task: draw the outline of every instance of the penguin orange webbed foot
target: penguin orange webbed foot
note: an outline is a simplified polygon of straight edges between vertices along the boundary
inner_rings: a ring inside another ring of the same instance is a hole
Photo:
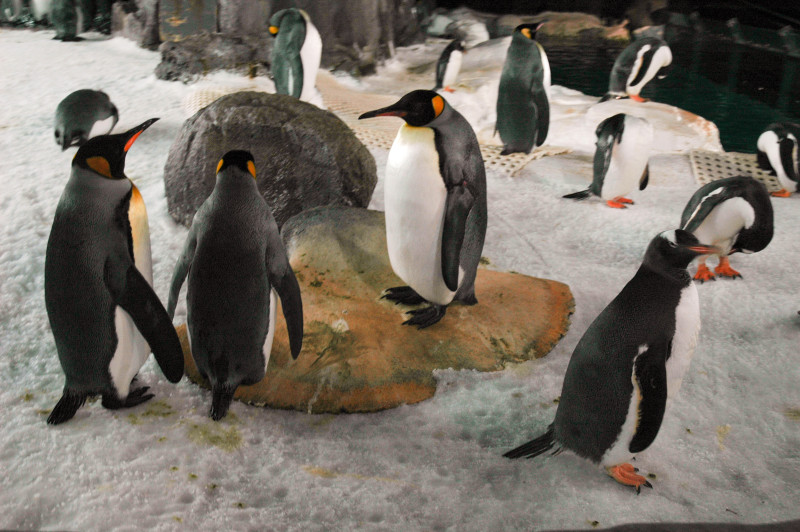
[[[644,486],[652,489],[652,486],[646,478],[637,474],[638,470],[628,463],[624,463],[617,466],[609,467],[606,468],[608,474],[618,482],[624,485],[632,486],[639,495],[642,486]]]
[[[693,278],[694,280],[698,280],[702,283],[706,281],[715,281],[715,276],[705,264],[699,264],[697,271]]]
[[[715,272],[718,276],[725,277],[733,279],[737,278],[742,278],[741,274],[730,266],[728,259],[726,257],[721,259],[719,265],[715,268]]]
[[[622,197],[615,198],[615,202],[616,201],[623,204],[634,204],[634,201],[631,199],[623,197]]]
[[[607,200],[607,205],[612,208],[620,209],[624,209],[628,208],[624,204],[614,200]]]
[[[420,330],[431,326],[439,322],[444,316],[446,312],[446,305],[441,305],[432,304],[428,307],[412,310],[408,312],[412,317],[404,322],[403,325],[416,325]]]
[[[399,287],[394,287],[386,289],[384,293],[380,298],[395,302],[395,304],[414,305],[423,303],[427,301],[409,286],[401,286]]]
[[[776,197],[786,198],[791,196],[791,192],[785,189],[780,189],[782,190],[770,192],[771,196]]]
[[[448,86],[447,86],[443,88],[443,90],[448,92],[453,93],[455,92],[455,89],[452,88]]]

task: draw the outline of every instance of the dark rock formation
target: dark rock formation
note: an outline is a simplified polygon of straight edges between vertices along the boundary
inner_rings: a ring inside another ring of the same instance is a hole
[[[215,168],[221,156],[231,149],[249,150],[254,155],[259,189],[268,203],[280,227],[291,216],[311,207],[327,205],[366,206],[370,201],[377,179],[375,160],[367,149],[338,117],[313,105],[288,96],[255,92],[239,92],[221,98],[188,119],[171,147],[165,167],[165,185],[169,212],[176,221],[189,226],[196,211],[213,189],[215,181]]]
[[[261,35],[266,33],[266,26],[268,18],[268,6],[258,0],[217,0],[217,21],[216,32],[239,36],[244,35]]]
[[[111,30],[114,35],[120,35],[132,40],[142,47],[149,49],[155,49],[160,45],[159,18],[159,0],[123,0],[113,4],[112,13]]]

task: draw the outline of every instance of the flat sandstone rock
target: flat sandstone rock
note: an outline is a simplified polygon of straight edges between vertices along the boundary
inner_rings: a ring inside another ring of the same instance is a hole
[[[437,383],[431,371],[438,368],[473,369],[486,372],[503,369],[507,362],[520,362],[546,355],[566,332],[575,303],[567,284],[480,268],[476,279],[477,306],[451,305],[440,323],[423,330],[401,325],[408,308],[379,299],[383,289],[404,284],[392,271],[386,251],[384,213],[359,208],[323,207],[306,211],[288,220],[283,229],[284,241],[299,282],[303,300],[305,331],[303,348],[297,360],[291,360],[283,315],[279,311],[273,347],[265,379],[255,385],[239,387],[234,398],[247,403],[317,413],[370,412],[421,401],[434,395]],[[177,328],[183,344],[187,373],[194,382],[202,381],[188,349],[184,324]]]

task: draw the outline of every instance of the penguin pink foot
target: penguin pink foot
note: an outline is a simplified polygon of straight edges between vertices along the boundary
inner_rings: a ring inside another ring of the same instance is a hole
[[[699,280],[701,283],[707,281],[711,281],[715,280],[715,274],[702,262],[698,267],[697,271],[693,279],[695,280]]]
[[[716,275],[723,277],[727,277],[733,279],[737,278],[742,278],[741,274],[730,266],[729,261],[727,257],[721,258],[719,263],[715,270]]]
[[[624,485],[631,486],[639,493],[642,486],[652,488],[652,486],[646,478],[637,474],[638,470],[629,463],[624,463],[617,466],[609,467],[606,468],[608,474],[618,482]]]
[[[778,191],[774,191],[770,193],[772,197],[777,197],[786,198],[791,196],[791,192],[790,192],[784,188]]]

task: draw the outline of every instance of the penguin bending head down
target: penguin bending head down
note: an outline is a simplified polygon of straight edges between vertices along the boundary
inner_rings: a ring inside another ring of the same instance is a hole
[[[117,109],[104,92],[88,89],[81,89],[70,94],[58,104],[55,114],[55,142],[64,150],[73,145],[81,146],[90,138],[104,134],[109,134],[118,121],[119,117]]]
[[[303,311],[299,286],[289,262],[275,219],[256,185],[256,172],[253,156],[247,151],[228,151],[218,163],[214,190],[195,214],[182,254],[177,263],[173,275],[168,306],[169,317],[173,317],[182,284],[188,275],[187,304],[188,330],[192,354],[199,371],[212,385],[211,419],[218,420],[225,416],[238,386],[258,383],[265,376],[274,337],[277,307],[276,294],[280,297],[288,331],[292,357],[296,360],[302,347],[303,329]]]
[[[111,409],[135,406],[153,397],[146,387],[131,387],[135,377],[151,350],[165,376],[172,382],[178,382],[183,374],[183,356],[180,343],[167,313],[151,286],[152,279],[150,251],[145,207],[140,193],[124,174],[125,154],[139,135],[157,119],[152,119],[122,134],[101,136],[88,140],[77,152],[72,163],[72,172],[57,207],[47,246],[45,262],[45,303],[59,358],[66,380],[62,397],[48,418],[48,424],[58,424],[70,420],[89,395],[102,394],[102,406]]]
[[[436,84],[433,90],[437,90],[442,89],[448,92],[455,92],[452,86],[456,82],[461,66],[463,54],[465,50],[463,43],[459,38],[449,43],[444,49],[437,62],[436,69]]]
[[[295,8],[289,8],[276,12],[270,19],[269,33],[275,37],[275,43],[271,53],[271,69],[277,93],[290,95],[305,101],[310,101],[315,95],[315,82],[321,58],[322,44],[321,37],[305,11]]]
[[[506,453],[509,458],[534,457],[556,446],[567,449],[600,465],[618,482],[634,487],[638,493],[641,486],[652,487],[628,462],[633,456],[649,447],[658,433],[669,398],[676,395],[694,352],[700,325],[699,301],[697,291],[686,268],[696,256],[715,252],[714,248],[701,243],[688,231],[677,230],[660,233],[650,242],[640,268],[622,290],[591,324],[578,343],[569,362],[555,419],[543,435]]]
[[[624,196],[638,185],[639,190],[644,190],[648,184],[649,176],[648,162],[653,138],[653,128],[647,120],[621,113],[601,121],[596,130],[597,141],[593,169],[593,181],[588,189],[562,196],[566,198],[582,200],[593,194],[602,197],[610,207],[623,209],[634,201]]]
[[[798,138],[800,138],[800,125],[786,122],[769,124],[757,141],[757,162],[762,169],[770,171],[771,174],[776,175],[783,189],[770,193],[776,197],[789,197],[793,192],[797,192],[800,179],[800,168],[798,164]]]
[[[543,48],[535,39],[536,32],[546,21],[534,24],[523,24],[516,27],[512,35],[511,41],[500,78],[496,108],[496,130],[500,135],[504,148],[501,153],[505,155],[517,152],[529,153],[534,148],[544,144],[548,134],[550,117],[549,102],[547,93],[551,80],[551,73],[547,56]]]
[[[639,102],[647,101],[638,95],[645,85],[655,77],[661,79],[666,76],[667,68],[672,63],[672,55],[671,50],[665,41],[656,37],[644,37],[635,40],[622,51],[615,61],[610,75],[608,93],[600,100],[619,99],[628,97]]]
[[[389,288],[383,298],[409,305],[430,302],[430,307],[409,311],[412,317],[403,324],[416,325],[421,329],[437,323],[445,314],[447,305],[455,300],[468,305],[475,304],[474,283],[483,246],[487,223],[486,179],[484,165],[475,133],[464,117],[449,105],[443,97],[431,90],[415,90],[405,95],[394,105],[362,114],[359,119],[383,116],[398,116],[404,120],[388,156],[385,183],[385,210],[388,252],[393,271],[410,286]]]
[[[700,240],[714,244],[718,249],[719,263],[713,274],[705,264],[707,256],[698,257],[699,264],[694,279],[702,282],[716,279],[715,275],[734,279],[742,275],[730,266],[728,256],[736,252],[751,253],[760,251],[768,245],[773,236],[773,210],[770,198],[764,185],[749,176],[735,176],[710,182],[696,191],[686,205],[681,218],[681,228],[692,233]]]

